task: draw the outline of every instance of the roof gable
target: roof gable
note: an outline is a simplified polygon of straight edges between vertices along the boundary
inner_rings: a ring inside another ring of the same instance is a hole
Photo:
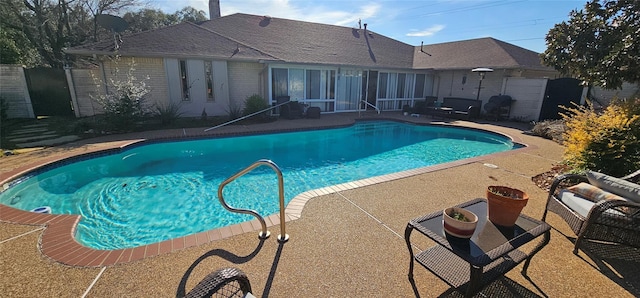
[[[421,52],[421,47],[415,47],[414,56],[414,68],[421,69],[471,69],[476,67],[507,68],[551,69],[541,64],[541,60],[538,53],[492,38],[481,38],[469,40],[427,45],[422,46],[422,50],[428,54]]]

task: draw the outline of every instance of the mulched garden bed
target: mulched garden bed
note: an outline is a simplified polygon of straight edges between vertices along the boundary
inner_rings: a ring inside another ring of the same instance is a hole
[[[551,185],[556,177],[560,175],[569,171],[571,168],[566,165],[560,164],[558,165],[554,165],[551,170],[537,175],[532,177],[532,181],[539,187],[547,191],[549,191]]]

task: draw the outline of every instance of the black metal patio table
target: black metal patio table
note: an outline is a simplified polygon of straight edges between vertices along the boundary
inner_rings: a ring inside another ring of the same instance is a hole
[[[413,219],[408,223],[405,232],[405,239],[411,258],[408,277],[410,282],[414,283],[413,276],[414,259],[419,263],[452,287],[461,291],[466,287],[465,296],[469,297],[525,260],[522,274],[526,276],[526,272],[532,257],[550,241],[550,226],[546,223],[521,214],[517,220],[514,227],[504,227],[496,226],[487,219],[487,204],[485,199],[476,199],[456,206],[475,212],[478,217],[478,225],[471,239],[463,239],[451,236],[444,232],[442,221],[442,211],[436,212]],[[437,245],[414,255],[410,235],[415,228],[423,235],[435,241]],[[543,235],[541,240],[531,249],[525,251],[520,247]]]

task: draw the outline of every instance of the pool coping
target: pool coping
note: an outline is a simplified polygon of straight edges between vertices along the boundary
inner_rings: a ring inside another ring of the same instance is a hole
[[[69,266],[88,267],[96,267],[111,266],[135,261],[192,247],[246,233],[261,231],[261,225],[257,219],[151,244],[130,248],[111,250],[98,250],[84,246],[75,240],[74,236],[77,225],[81,219],[81,215],[63,215],[35,213],[14,208],[0,204],[0,221],[4,222],[45,227],[38,242],[38,247],[44,256],[52,260]],[[441,126],[470,129],[498,134],[508,137],[514,142],[524,145],[524,147],[516,149],[424,167],[349,182],[306,191],[295,196],[287,205],[285,211],[285,223],[301,218],[304,207],[309,200],[317,197],[418,175],[464,165],[504,155],[509,155],[537,148],[536,146],[523,144],[519,138],[501,133],[476,128],[446,124]],[[128,146],[144,143],[148,141],[175,140],[196,139],[199,135],[177,138],[137,139],[113,148],[103,149],[51,159],[11,172],[8,178],[4,178],[0,181],[3,185],[36,169],[80,155],[89,154],[98,154],[107,150],[122,149]],[[252,134],[287,132],[333,128],[354,125],[350,124],[309,128],[263,131],[257,131]],[[266,227],[272,227],[280,224],[280,215],[277,213],[264,217]],[[420,125],[425,124],[386,118],[366,120],[387,120],[410,123]],[[216,134],[203,136],[230,136],[247,135],[252,133],[243,133],[239,134]]]

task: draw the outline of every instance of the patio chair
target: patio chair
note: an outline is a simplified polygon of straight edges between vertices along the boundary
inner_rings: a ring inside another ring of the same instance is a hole
[[[251,293],[251,286],[247,275],[239,269],[235,268],[222,268],[208,275],[193,288],[190,292],[186,294],[185,298],[215,297],[254,297]]]
[[[277,104],[288,102],[287,104],[280,106],[280,115],[282,118],[291,119],[302,118],[304,115],[304,108],[299,102],[295,101],[290,101],[290,96],[281,96],[277,98]]]
[[[561,175],[555,179],[551,186],[542,220],[546,219],[548,211],[558,214],[569,226],[577,236],[574,247],[573,253],[577,254],[580,244],[585,240],[594,240],[640,248],[640,185],[628,181],[640,175],[640,171],[621,178],[617,178],[596,172],[588,171],[586,175],[568,174]]]

